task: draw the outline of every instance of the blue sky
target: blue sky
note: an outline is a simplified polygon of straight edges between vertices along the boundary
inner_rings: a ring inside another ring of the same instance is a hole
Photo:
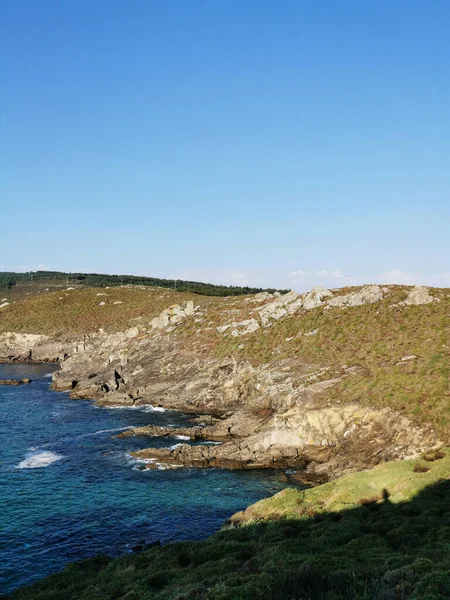
[[[1,197],[0,269],[44,268],[77,271],[127,273],[304,289],[316,284],[331,286],[375,281],[450,285],[450,108],[450,3],[446,0],[189,0],[63,0],[3,0],[0,11],[1,67],[0,191]]]

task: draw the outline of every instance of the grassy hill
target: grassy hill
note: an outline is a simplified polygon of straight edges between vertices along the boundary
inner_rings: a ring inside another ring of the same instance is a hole
[[[450,435],[450,296],[447,289],[432,289],[431,293],[440,301],[425,305],[405,307],[399,306],[410,288],[403,286],[389,286],[389,294],[378,303],[327,311],[318,308],[285,317],[266,329],[261,329],[245,337],[221,335],[216,328],[231,320],[238,321],[257,315],[255,302],[249,301],[249,296],[224,298],[198,295],[166,289],[129,287],[62,289],[57,292],[36,294],[0,310],[0,332],[15,331],[61,335],[87,333],[102,328],[113,331],[136,326],[144,327],[167,306],[193,300],[207,316],[206,326],[189,319],[172,334],[185,349],[198,355],[223,357],[234,356],[255,365],[276,363],[285,360],[313,364],[322,369],[326,378],[342,375],[343,366],[358,365],[362,368],[351,377],[346,377],[326,395],[329,402],[355,402],[376,407],[388,407],[406,414],[419,424],[431,424],[443,436]],[[406,356],[415,356],[413,360],[401,361]],[[339,293],[347,293],[350,289],[341,289]]]
[[[16,600],[197,599],[240,600],[249,599],[401,600],[406,599],[437,600],[450,599],[450,448],[414,461],[391,462],[305,491],[289,489],[232,517],[233,527],[201,542],[157,546],[113,560],[103,556],[71,565],[63,572],[10,596]],[[450,297],[448,289],[430,289],[435,301],[426,305],[408,306],[402,304],[411,288],[389,285],[382,300],[373,304],[325,310],[321,307],[286,316],[247,335],[235,337],[217,329],[228,323],[257,317],[258,305],[251,296],[218,298],[159,288],[137,287],[87,288],[64,289],[34,295],[0,310],[0,331],[77,335],[103,328],[113,331],[139,325],[142,335],[152,335],[147,323],[169,305],[192,300],[200,309],[201,319],[187,319],[170,333],[182,351],[200,356],[228,357],[285,370],[301,363],[312,365],[327,378],[342,377],[341,381],[324,395],[323,402],[337,405],[353,402],[368,406],[394,409],[409,416],[415,423],[433,426],[444,441],[450,433]],[[336,296],[353,290],[335,290]],[[348,366],[354,369],[351,375],[344,375]]]
[[[180,291],[213,296],[235,296],[249,294],[253,294],[264,291],[262,288],[257,288],[238,286],[227,286],[198,282],[129,275],[124,275],[73,273],[53,271],[37,271],[24,273],[6,272],[0,272],[0,290],[12,290],[17,286],[24,286],[29,291],[35,287],[43,291],[48,287],[64,286],[83,287],[114,287],[126,285],[137,285],[141,286],[167,288]],[[267,290],[273,293],[275,289]]]
[[[135,326],[139,318],[149,321],[169,305],[195,299],[196,303],[203,302],[201,298],[192,294],[157,288],[115,287],[107,289],[103,288],[83,288],[68,290],[64,287],[57,292],[34,294],[28,298],[20,300],[0,310],[0,332],[10,331],[45,334],[53,334],[70,333],[74,334],[94,332],[101,328],[115,331]],[[206,301],[213,302],[220,299],[204,297]]]
[[[68,566],[61,574],[53,575],[36,584],[13,593],[10,600],[176,600],[199,599],[222,600],[386,600],[391,599],[442,600],[450,598],[450,449],[445,449],[420,460],[386,463],[370,471],[350,475],[334,482],[303,491],[288,489],[249,508],[231,519],[235,526],[219,533],[202,542],[188,542],[150,547],[140,552],[112,560],[102,555]]]

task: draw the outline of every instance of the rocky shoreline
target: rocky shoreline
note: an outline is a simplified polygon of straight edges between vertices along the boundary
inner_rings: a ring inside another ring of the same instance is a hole
[[[16,379],[0,380],[0,385],[17,386],[25,384],[28,384],[32,382],[32,380],[27,378],[26,378],[18,380]]]
[[[182,443],[171,449],[149,448],[132,454],[150,467],[156,462],[171,466],[217,467],[235,469],[280,468],[296,469],[307,481],[332,479],[348,472],[369,468],[382,461],[414,457],[441,444],[433,429],[415,427],[407,417],[389,409],[375,409],[355,403],[330,403],[326,395],[340,383],[355,376],[370,376],[366,369],[357,364],[332,370],[308,364],[298,357],[274,359],[268,364],[257,366],[235,355],[223,358],[198,354],[172,334],[177,327],[204,320],[194,302],[188,302],[184,307],[176,305],[166,309],[146,327],[141,326],[111,333],[102,330],[84,335],[52,335],[15,333],[0,334],[0,360],[60,363],[60,369],[54,373],[52,386],[54,390],[68,391],[71,398],[88,398],[103,406],[133,406],[146,404],[205,416],[191,428],[178,429],[149,427],[130,430],[120,435],[169,436],[217,442],[213,445],[191,445]],[[302,296],[291,292],[284,296],[267,294],[250,299],[260,316],[258,327],[270,327],[273,322],[299,310],[309,310],[321,306],[328,310],[342,310],[346,307],[378,302],[387,293],[377,286],[368,286],[354,293],[338,296],[320,287]],[[255,325],[248,320],[217,327],[218,334],[238,337],[254,333]],[[435,301],[426,291],[414,290],[407,296],[406,303],[429,303]]]

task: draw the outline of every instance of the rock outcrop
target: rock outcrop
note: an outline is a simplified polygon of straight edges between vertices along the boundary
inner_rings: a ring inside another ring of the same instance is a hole
[[[121,435],[169,435],[179,439],[188,436],[192,439],[211,439],[225,442],[215,446],[178,444],[169,448],[150,448],[132,453],[134,457],[153,467],[155,463],[172,466],[217,467],[238,469],[249,468],[301,468],[304,478],[319,480],[339,476],[346,471],[367,468],[391,457],[392,447],[396,447],[396,458],[404,458],[415,456],[419,450],[424,451],[429,447],[437,444],[437,440],[432,433],[412,427],[408,419],[399,416],[391,411],[377,411],[355,405],[348,405],[344,407],[310,408],[306,410],[294,405],[287,411],[277,414],[270,418],[247,424],[254,430],[250,435],[244,435],[244,429],[234,432],[231,426],[228,435],[224,430],[227,423],[203,431],[195,427],[189,436],[189,429],[172,431],[168,428],[153,428],[128,431]],[[422,445],[417,445],[419,439]]]
[[[299,294],[293,291],[280,295],[263,294],[255,296],[254,302],[266,302],[263,306],[256,308],[257,317],[238,322],[227,323],[217,327],[217,331],[225,335],[242,336],[255,332],[261,327],[265,328],[282,318],[304,311],[312,310],[319,307],[326,309],[337,307],[356,307],[365,304],[372,304],[383,300],[383,290],[377,285],[367,285],[361,289],[344,295],[337,295],[332,291],[319,286],[304,294]]]
[[[20,385],[27,384],[31,383],[31,379],[26,378],[18,380],[14,379],[4,380],[0,380],[0,385],[18,386]]]
[[[166,309],[157,317],[152,320],[150,324],[153,329],[163,329],[167,327],[180,324],[186,317],[191,316],[197,312],[200,308],[195,306],[193,301],[188,301],[183,308],[177,304]]]
[[[359,291],[344,295],[337,296],[328,300],[327,304],[331,307],[342,307],[346,306],[353,307],[362,305],[375,303],[381,301],[383,297],[382,289],[377,285],[369,285],[364,287]]]
[[[407,298],[399,304],[406,306],[415,306],[432,303],[435,299],[429,292],[429,289],[426,287],[417,286],[411,290],[408,294]]]
[[[5,333],[0,335],[0,360],[15,362],[33,361],[44,362],[59,362],[63,360],[68,348],[72,346],[72,343],[62,340],[58,340],[50,336],[44,335],[21,333]]]
[[[152,426],[128,431],[120,435],[169,436],[178,442],[171,448],[150,448],[135,453],[135,457],[149,466],[158,465],[239,468],[287,467],[301,470],[305,478],[337,477],[344,472],[369,467],[381,461],[412,456],[435,447],[440,441],[431,429],[415,427],[407,417],[391,411],[364,407],[356,402],[345,404],[335,397],[334,404],[328,401],[329,394],[347,377],[371,377],[370,370],[358,364],[342,365],[309,364],[301,354],[272,354],[270,361],[255,365],[235,354],[218,358],[219,354],[196,353],[192,325],[206,320],[207,327],[199,324],[197,334],[209,329],[208,336],[220,334],[236,337],[252,334],[264,336],[266,327],[276,327],[276,321],[316,308],[336,311],[336,319],[343,318],[340,309],[379,302],[385,293],[380,287],[373,285],[344,294],[318,287],[305,294],[265,294],[239,302],[230,301],[222,314],[239,314],[235,321],[220,325],[221,314],[214,320],[190,300],[184,306],[174,305],[164,310],[148,324],[142,319],[140,325],[118,332],[98,331],[83,335],[70,335],[62,332],[57,336],[17,333],[0,334],[0,358],[12,361],[52,361],[60,363],[60,368],[53,376],[53,389],[68,391],[72,398],[91,398],[100,405],[149,405],[203,415],[202,420],[185,428],[164,428]],[[414,289],[408,296],[410,304],[430,302],[428,291]],[[293,332],[297,336],[317,336],[320,329]],[[181,335],[184,324],[188,325],[189,339]],[[295,338],[284,335],[281,339],[289,343]],[[407,364],[413,358],[405,357],[400,362]],[[195,446],[183,443],[191,440],[197,441]]]

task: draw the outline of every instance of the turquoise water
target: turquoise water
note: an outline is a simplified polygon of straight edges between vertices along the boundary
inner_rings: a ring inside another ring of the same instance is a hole
[[[191,417],[175,411],[156,411],[148,407],[140,409],[107,409],[95,407],[90,401],[70,400],[66,394],[49,390],[52,366],[36,364],[0,364],[0,379],[29,377],[33,380],[31,384],[18,387],[0,386],[0,593],[6,593],[61,569],[69,562],[91,556],[98,552],[114,555],[129,552],[141,540],[167,542],[186,539],[202,539],[215,532],[229,515],[264,497],[271,495],[286,486],[277,472],[259,471],[235,472],[216,469],[142,470],[142,466],[130,458],[129,451],[150,446],[171,446],[177,441],[170,438],[135,438],[115,439],[114,435],[130,426],[150,424],[179,426],[186,424]]]

